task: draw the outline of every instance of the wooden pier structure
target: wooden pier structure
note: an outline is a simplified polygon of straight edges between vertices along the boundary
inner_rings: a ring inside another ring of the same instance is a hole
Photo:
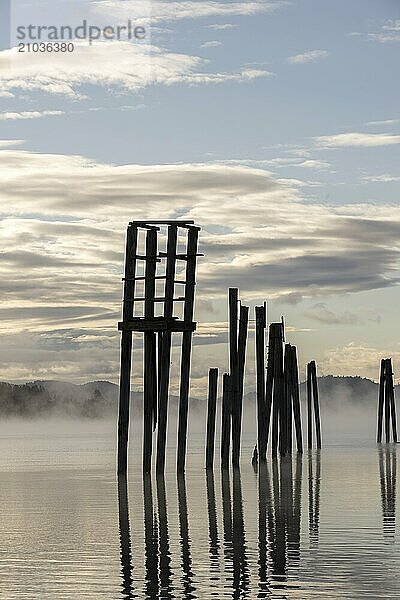
[[[192,336],[197,324],[193,321],[199,227],[195,226],[193,221],[175,220],[171,221],[132,221],[127,229],[123,305],[123,319],[119,324],[119,329],[122,333],[118,433],[118,475],[126,475],[127,463],[132,357],[132,333],[142,333],[144,340],[144,388],[143,473],[150,473],[152,461],[152,442],[153,432],[157,427],[157,453],[156,468],[159,473],[164,472],[166,445],[172,333],[182,333],[180,380],[177,467],[179,473],[185,470],[190,369],[191,359]],[[180,314],[175,310],[178,303],[181,307]],[[178,297],[175,292],[178,286],[181,292]]]

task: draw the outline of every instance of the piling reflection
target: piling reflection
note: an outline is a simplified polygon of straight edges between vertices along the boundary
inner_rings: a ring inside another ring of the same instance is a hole
[[[309,536],[311,542],[318,542],[319,534],[320,508],[321,471],[321,451],[319,450],[313,452],[309,451],[308,456],[308,498],[309,520]]]
[[[224,550],[225,562],[227,566],[232,573],[233,598],[243,598],[248,597],[249,591],[249,570],[247,558],[247,554],[242,495],[241,476],[239,469],[234,469],[233,474],[233,489],[231,494],[230,476],[229,471],[224,469],[221,473],[222,503],[224,538]]]
[[[191,542],[189,534],[189,529],[187,503],[186,485],[185,474],[178,474],[177,478],[178,490],[179,524],[181,552],[181,566],[183,573],[183,589],[184,593],[183,597],[188,600],[196,599],[195,592],[195,588],[193,582],[192,562],[191,553]]]
[[[124,599],[129,600],[136,597],[134,594],[132,572],[133,572],[132,559],[130,529],[127,484],[127,478],[122,476],[118,478],[118,496],[119,518],[120,553],[122,584],[122,594]]]
[[[241,479],[240,470],[234,468],[233,475],[233,527],[232,531],[233,553],[233,585],[234,589],[233,598],[242,598],[248,597],[249,589],[249,571],[247,559],[247,553],[244,522]]]
[[[159,565],[160,597],[168,600],[172,598],[172,581],[171,558],[169,541],[168,526],[167,507],[164,474],[158,474],[156,479],[157,491],[158,519],[158,524],[159,542],[158,546],[159,552]]]
[[[146,579],[145,583],[146,597],[153,600],[159,598],[158,560],[158,526],[156,516],[154,512],[151,474],[144,474],[143,479],[144,509],[145,546],[145,563]]]
[[[263,462],[259,465],[258,497],[259,505],[259,517],[258,548],[259,552],[258,567],[259,581],[257,598],[271,598],[272,588],[278,588],[282,590],[282,597],[287,598],[283,591],[287,587],[288,569],[296,567],[300,559],[301,498],[302,478],[302,455],[297,455],[294,459],[289,455],[281,458],[274,458],[271,463]]]
[[[207,502],[208,515],[209,533],[209,549],[211,569],[213,571],[219,571],[219,545],[218,532],[217,515],[215,495],[215,491],[214,474],[212,469],[207,469],[206,474]]]
[[[397,465],[396,446],[379,447],[379,466],[382,508],[383,524],[383,533],[386,538],[394,541],[395,537],[395,528],[396,524],[395,517],[396,489]]]

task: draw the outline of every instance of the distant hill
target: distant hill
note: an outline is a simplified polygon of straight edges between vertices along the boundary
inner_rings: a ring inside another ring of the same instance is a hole
[[[95,381],[80,385],[58,381],[32,381],[25,384],[13,384],[0,382],[0,418],[41,418],[51,416],[57,416],[84,419],[94,419],[111,417],[115,418],[118,411],[118,386],[107,381]],[[142,393],[133,391],[131,395],[131,401],[136,414],[142,413]],[[170,405],[174,410],[179,405],[177,396],[170,396]],[[201,403],[196,399],[192,399],[192,407],[196,410]]]
[[[36,381],[19,385],[0,382],[0,418],[41,418],[51,416],[57,416],[82,419],[115,418],[118,410],[118,385],[105,381],[95,381],[80,385],[57,381]],[[359,406],[372,407],[376,406],[378,395],[378,384],[368,379],[357,377],[346,377],[326,376],[318,379],[321,405],[334,408],[339,405],[348,404]],[[135,414],[142,413],[142,394],[134,391],[130,394]],[[205,409],[205,398],[201,400],[192,397],[191,402],[191,408],[196,411]],[[250,407],[255,405],[255,391],[246,393],[244,402]],[[175,395],[170,397],[170,405],[172,410],[176,410],[178,405],[178,399]],[[301,382],[301,396],[304,403],[306,396],[306,384]],[[400,394],[399,386],[396,387],[396,396]]]

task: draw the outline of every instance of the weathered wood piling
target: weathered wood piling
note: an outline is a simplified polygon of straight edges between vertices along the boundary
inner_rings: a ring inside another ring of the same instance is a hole
[[[313,436],[312,415],[314,412],[314,419],[316,435],[316,441],[317,449],[321,449],[322,445],[321,438],[321,427],[319,403],[318,385],[317,378],[316,365],[315,361],[312,361],[307,364],[307,412],[308,434],[308,447],[310,450],[313,446]]]
[[[206,469],[212,469],[214,464],[215,431],[216,419],[217,386],[218,384],[218,369],[212,368],[209,372],[208,395],[207,431],[206,434],[207,438],[206,445]]]
[[[229,288],[229,358],[230,372],[223,375],[223,382],[221,446],[221,467],[225,469],[229,468],[230,451],[232,447],[232,464],[234,468],[239,468],[240,460],[243,404],[244,379],[248,325],[248,317],[249,311],[248,307],[240,304],[239,312],[239,293],[237,288]]]
[[[378,444],[382,442],[382,436],[383,418],[384,416],[385,436],[385,442],[389,444],[391,436],[390,434],[392,430],[392,441],[397,444],[397,422],[394,392],[393,372],[392,361],[389,357],[388,359],[382,359],[381,364],[379,386],[378,411],[377,440]]]

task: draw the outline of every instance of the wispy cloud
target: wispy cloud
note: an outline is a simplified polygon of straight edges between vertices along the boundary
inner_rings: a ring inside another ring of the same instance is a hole
[[[199,57],[170,52],[153,46],[137,45],[122,41],[114,42],[98,42],[92,46],[79,42],[75,42],[75,51],[67,56],[62,53],[43,53],[39,62],[36,55],[25,53],[17,57],[17,48],[0,52],[0,83],[4,90],[31,92],[40,91],[55,95],[64,95],[73,99],[82,98],[82,86],[113,86],[115,92],[138,91],[152,85],[173,85],[179,83],[195,85],[227,82],[246,82],[259,78],[273,75],[267,70],[245,68],[234,72],[209,72],[205,70],[207,62]]]
[[[347,147],[373,147],[398,144],[400,143],[400,135],[395,134],[377,133],[369,133],[351,132],[332,135],[315,137],[314,139],[317,146],[326,148]]]
[[[380,31],[367,33],[353,32],[349,35],[356,36],[366,37],[367,39],[381,43],[391,43],[400,41],[400,19],[395,20],[389,19],[381,27]]]
[[[47,110],[43,111],[33,111],[11,112],[6,112],[0,113],[0,120],[19,120],[34,119],[46,117],[51,116],[59,116],[65,114],[65,111],[55,110]]]
[[[209,48],[218,47],[223,45],[222,42],[215,40],[205,41],[201,46],[201,48]]]
[[[237,25],[236,24],[226,23],[224,24],[215,24],[207,25],[207,28],[211,29],[215,31],[220,31],[229,30],[237,27]]]
[[[282,0],[264,1],[231,2],[205,1],[189,1],[175,2],[152,0],[151,5],[151,23],[157,23],[188,19],[197,19],[209,17],[241,16],[252,15],[271,12],[281,8],[287,6],[289,2]],[[129,18],[138,13],[146,14],[146,11],[140,9],[137,0],[126,0],[123,2],[112,0],[99,0],[95,5],[98,12],[104,15],[116,17]]]
[[[296,64],[311,63],[316,62],[327,57],[329,54],[327,50],[312,50],[299,54],[288,57],[287,60],[290,64]]]
[[[400,176],[395,176],[387,174],[382,174],[380,175],[371,175],[362,177],[362,180],[366,182],[378,183],[382,182],[383,183],[396,182],[400,181]]]
[[[389,125],[398,124],[400,123],[400,119],[389,119],[385,120],[371,121],[365,123],[365,125],[370,126],[376,126]]]

